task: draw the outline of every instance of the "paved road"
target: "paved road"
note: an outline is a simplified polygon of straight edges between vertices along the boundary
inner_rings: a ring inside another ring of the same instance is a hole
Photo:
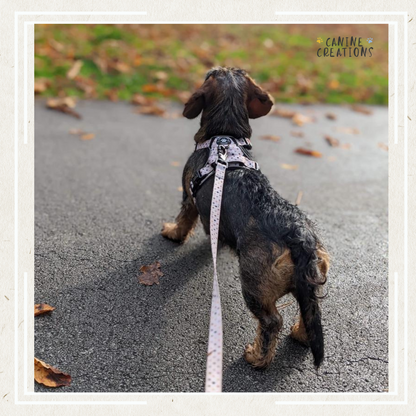
[[[174,219],[179,209],[182,167],[193,148],[193,135],[197,128],[198,120],[166,119],[134,114],[128,103],[82,102],[76,108],[84,117],[80,120],[46,109],[43,101],[36,101],[35,236],[35,301],[53,305],[57,309],[49,316],[37,317],[35,321],[35,351],[37,357],[71,374],[73,381],[70,387],[53,391],[89,392],[126,391],[198,392],[203,391],[211,290],[212,268],[209,242],[199,225],[195,236],[185,245],[179,246],[162,238],[159,233],[163,221]],[[294,304],[282,311],[285,322],[275,361],[267,372],[252,370],[242,359],[243,347],[254,338],[255,324],[241,298],[237,259],[226,248],[218,255],[224,319],[224,391],[229,392],[292,392],[385,391],[388,387],[388,271],[387,215],[388,153],[377,145],[387,142],[387,109],[375,107],[370,117],[338,106],[294,107],[318,120],[297,129],[290,120],[270,116],[252,122],[255,155],[264,172],[281,195],[294,202],[299,191],[303,192],[301,206],[320,226],[324,240],[333,258],[327,288],[329,293],[323,304],[323,320],[326,343],[326,360],[317,374],[314,370],[310,351],[287,337],[297,311]],[[139,267],[160,260],[164,274],[158,286],[147,287],[139,284],[137,278]],[[308,142],[325,156],[320,159],[294,154],[293,149]],[[329,147],[323,138],[326,133],[352,145],[349,150]],[[84,142],[67,132],[72,128],[80,128],[97,136]],[[264,134],[281,135],[280,143],[258,139]],[[335,127],[359,128],[359,135],[336,131]],[[299,165],[299,170],[284,170],[281,163]],[[330,110],[338,116],[336,122],[323,117]],[[302,130],[305,138],[291,137],[290,132]],[[52,391],[36,384],[35,391]]]

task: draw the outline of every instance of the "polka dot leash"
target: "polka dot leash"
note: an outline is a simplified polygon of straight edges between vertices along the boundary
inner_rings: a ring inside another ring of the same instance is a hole
[[[222,333],[222,317],[220,296],[216,263],[218,242],[220,215],[223,186],[227,164],[217,163],[216,167],[210,215],[210,230],[211,246],[214,270],[213,291],[211,307],[207,362],[206,379],[205,392],[222,392],[222,348],[223,344]],[[222,159],[226,159],[226,152]]]

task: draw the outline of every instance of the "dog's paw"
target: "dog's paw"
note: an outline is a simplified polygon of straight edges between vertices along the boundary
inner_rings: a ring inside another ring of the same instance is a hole
[[[267,360],[264,356],[260,354],[257,350],[252,344],[248,344],[245,348],[244,357],[247,363],[248,363],[255,368],[260,370],[265,369],[270,366],[271,360]]]
[[[307,335],[303,326],[301,326],[299,322],[296,322],[291,328],[290,336],[297,341],[302,344],[306,346],[309,346],[309,340]]]
[[[162,236],[166,238],[175,241],[180,242],[182,241],[181,237],[178,232],[178,227],[176,223],[163,223],[163,228],[161,232]]]

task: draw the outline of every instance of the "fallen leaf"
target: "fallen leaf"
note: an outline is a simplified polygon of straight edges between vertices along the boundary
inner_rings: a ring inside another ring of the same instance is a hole
[[[192,94],[188,91],[180,91],[176,93],[176,95],[180,101],[184,104],[188,101]]]
[[[83,65],[83,61],[81,60],[77,60],[68,71],[66,75],[68,79],[74,79],[79,73]]]
[[[44,362],[34,357],[34,375],[35,381],[48,387],[52,387],[69,386],[71,382],[71,376],[68,374],[62,372],[56,368],[47,364]]]
[[[177,188],[178,191],[183,192],[183,187],[181,186]]]
[[[144,106],[140,106],[136,111],[136,113],[149,115],[162,116],[165,114],[165,110],[162,108],[156,105],[142,105]]]
[[[153,103],[154,99],[147,97],[144,96],[140,94],[137,93],[133,95],[131,102],[136,105],[148,105]]]
[[[283,163],[282,165],[281,163],[281,167],[284,169],[289,170],[296,170],[298,169],[298,165],[292,165]]]
[[[363,106],[357,105],[353,105],[351,108],[353,111],[361,113],[367,115],[372,115],[373,113],[373,111],[372,110],[367,108]]]
[[[383,143],[378,143],[378,147],[386,151],[388,151],[388,145],[387,145]]]
[[[117,89],[113,88],[113,89],[106,91],[105,94],[112,102],[117,102],[118,100],[118,93]]]
[[[292,110],[289,110],[281,108],[275,108],[270,114],[272,115],[281,117],[286,118],[291,118],[295,116],[296,112]]]
[[[281,140],[281,137],[272,135],[264,135],[260,136],[261,139],[266,140],[277,142]]]
[[[43,92],[50,86],[51,82],[50,80],[43,78],[39,78],[35,80],[34,85],[34,90],[35,94],[38,94]]]
[[[48,108],[68,114],[76,118],[80,119],[81,115],[74,110],[73,109],[75,106],[75,101],[73,98],[69,97],[64,97],[66,98],[52,98],[48,99],[46,104]]]
[[[139,282],[144,285],[150,286],[154,284],[159,284],[159,278],[163,276],[164,275],[162,271],[160,270],[161,264],[157,261],[151,265],[141,266],[140,270],[143,274],[138,276]]]
[[[337,127],[336,130],[343,133],[348,134],[359,134],[360,132],[357,128],[339,127]]]
[[[304,137],[304,133],[300,131],[291,131],[290,133],[293,137],[297,137],[301,138]]]
[[[311,150],[303,148],[298,148],[294,151],[297,153],[310,156],[316,157],[318,158],[322,157],[322,153],[318,151]]]
[[[180,162],[176,161],[172,161],[170,164],[175,167],[176,167],[180,166]]]
[[[328,87],[333,90],[334,90],[338,88],[340,84],[338,80],[332,80],[328,83]]]
[[[347,143],[343,143],[345,144],[340,144],[339,148],[340,147],[342,149],[349,149],[351,148],[351,144]]]
[[[88,134],[84,134],[80,136],[82,140],[90,140],[94,138],[95,138],[95,134],[93,133],[86,133]]]
[[[300,126],[301,126],[306,123],[309,123],[314,122],[314,118],[307,116],[304,115],[300,113],[295,113],[295,114],[292,118],[292,122],[297,125]]]
[[[156,72],[155,73],[155,77],[160,80],[164,81],[168,79],[168,74],[166,72],[162,71],[158,71]]]
[[[298,205],[296,206],[300,205],[302,199],[303,193],[302,191],[299,191],[295,202],[295,205]]]
[[[39,315],[48,313],[53,311],[54,309],[55,311],[55,307],[53,307],[47,304],[43,303],[39,304],[35,304],[34,307],[34,316],[38,316]]]
[[[145,92],[149,93],[154,92],[158,92],[158,86],[154,84],[145,84],[144,86],[143,84],[142,91]]]
[[[325,114],[326,118],[327,118],[331,120],[336,120],[337,118],[336,114],[332,113],[333,112],[329,112]]]
[[[339,140],[336,139],[328,135],[327,136],[326,134],[325,139],[329,144],[330,146],[335,147],[339,147],[340,143]]]
[[[69,130],[69,133],[73,135],[81,135],[86,133],[82,130],[77,128],[73,128]]]

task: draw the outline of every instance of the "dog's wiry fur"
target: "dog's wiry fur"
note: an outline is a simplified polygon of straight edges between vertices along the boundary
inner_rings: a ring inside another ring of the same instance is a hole
[[[276,301],[285,294],[292,293],[299,303],[301,315],[292,328],[291,336],[298,341],[310,346],[314,357],[314,363],[318,367],[323,360],[324,349],[318,293],[321,285],[325,283],[329,264],[329,257],[318,237],[313,224],[299,208],[282,198],[271,186],[268,180],[260,171],[244,169],[227,170],[224,187],[220,221],[219,240],[233,249],[238,254],[243,297],[248,307],[258,321],[257,335],[252,345],[246,346],[245,359],[254,367],[266,369],[274,358],[278,334],[282,326],[282,319],[276,307]],[[256,118],[268,114],[273,104],[271,97],[258,86],[243,70],[230,68],[216,68],[208,72],[204,83],[185,105],[184,116],[188,118],[196,118],[202,111],[201,126],[195,137],[195,142],[202,142],[216,135],[230,135],[237,138],[252,136],[248,118]],[[188,238],[195,226],[199,215],[206,233],[209,234],[210,209],[214,177],[209,178],[198,191],[195,204],[190,192],[190,181],[206,162],[210,149],[205,149],[193,152],[185,166],[183,176],[183,198],[182,207],[175,223],[165,223],[162,235],[173,240],[184,242]]]

